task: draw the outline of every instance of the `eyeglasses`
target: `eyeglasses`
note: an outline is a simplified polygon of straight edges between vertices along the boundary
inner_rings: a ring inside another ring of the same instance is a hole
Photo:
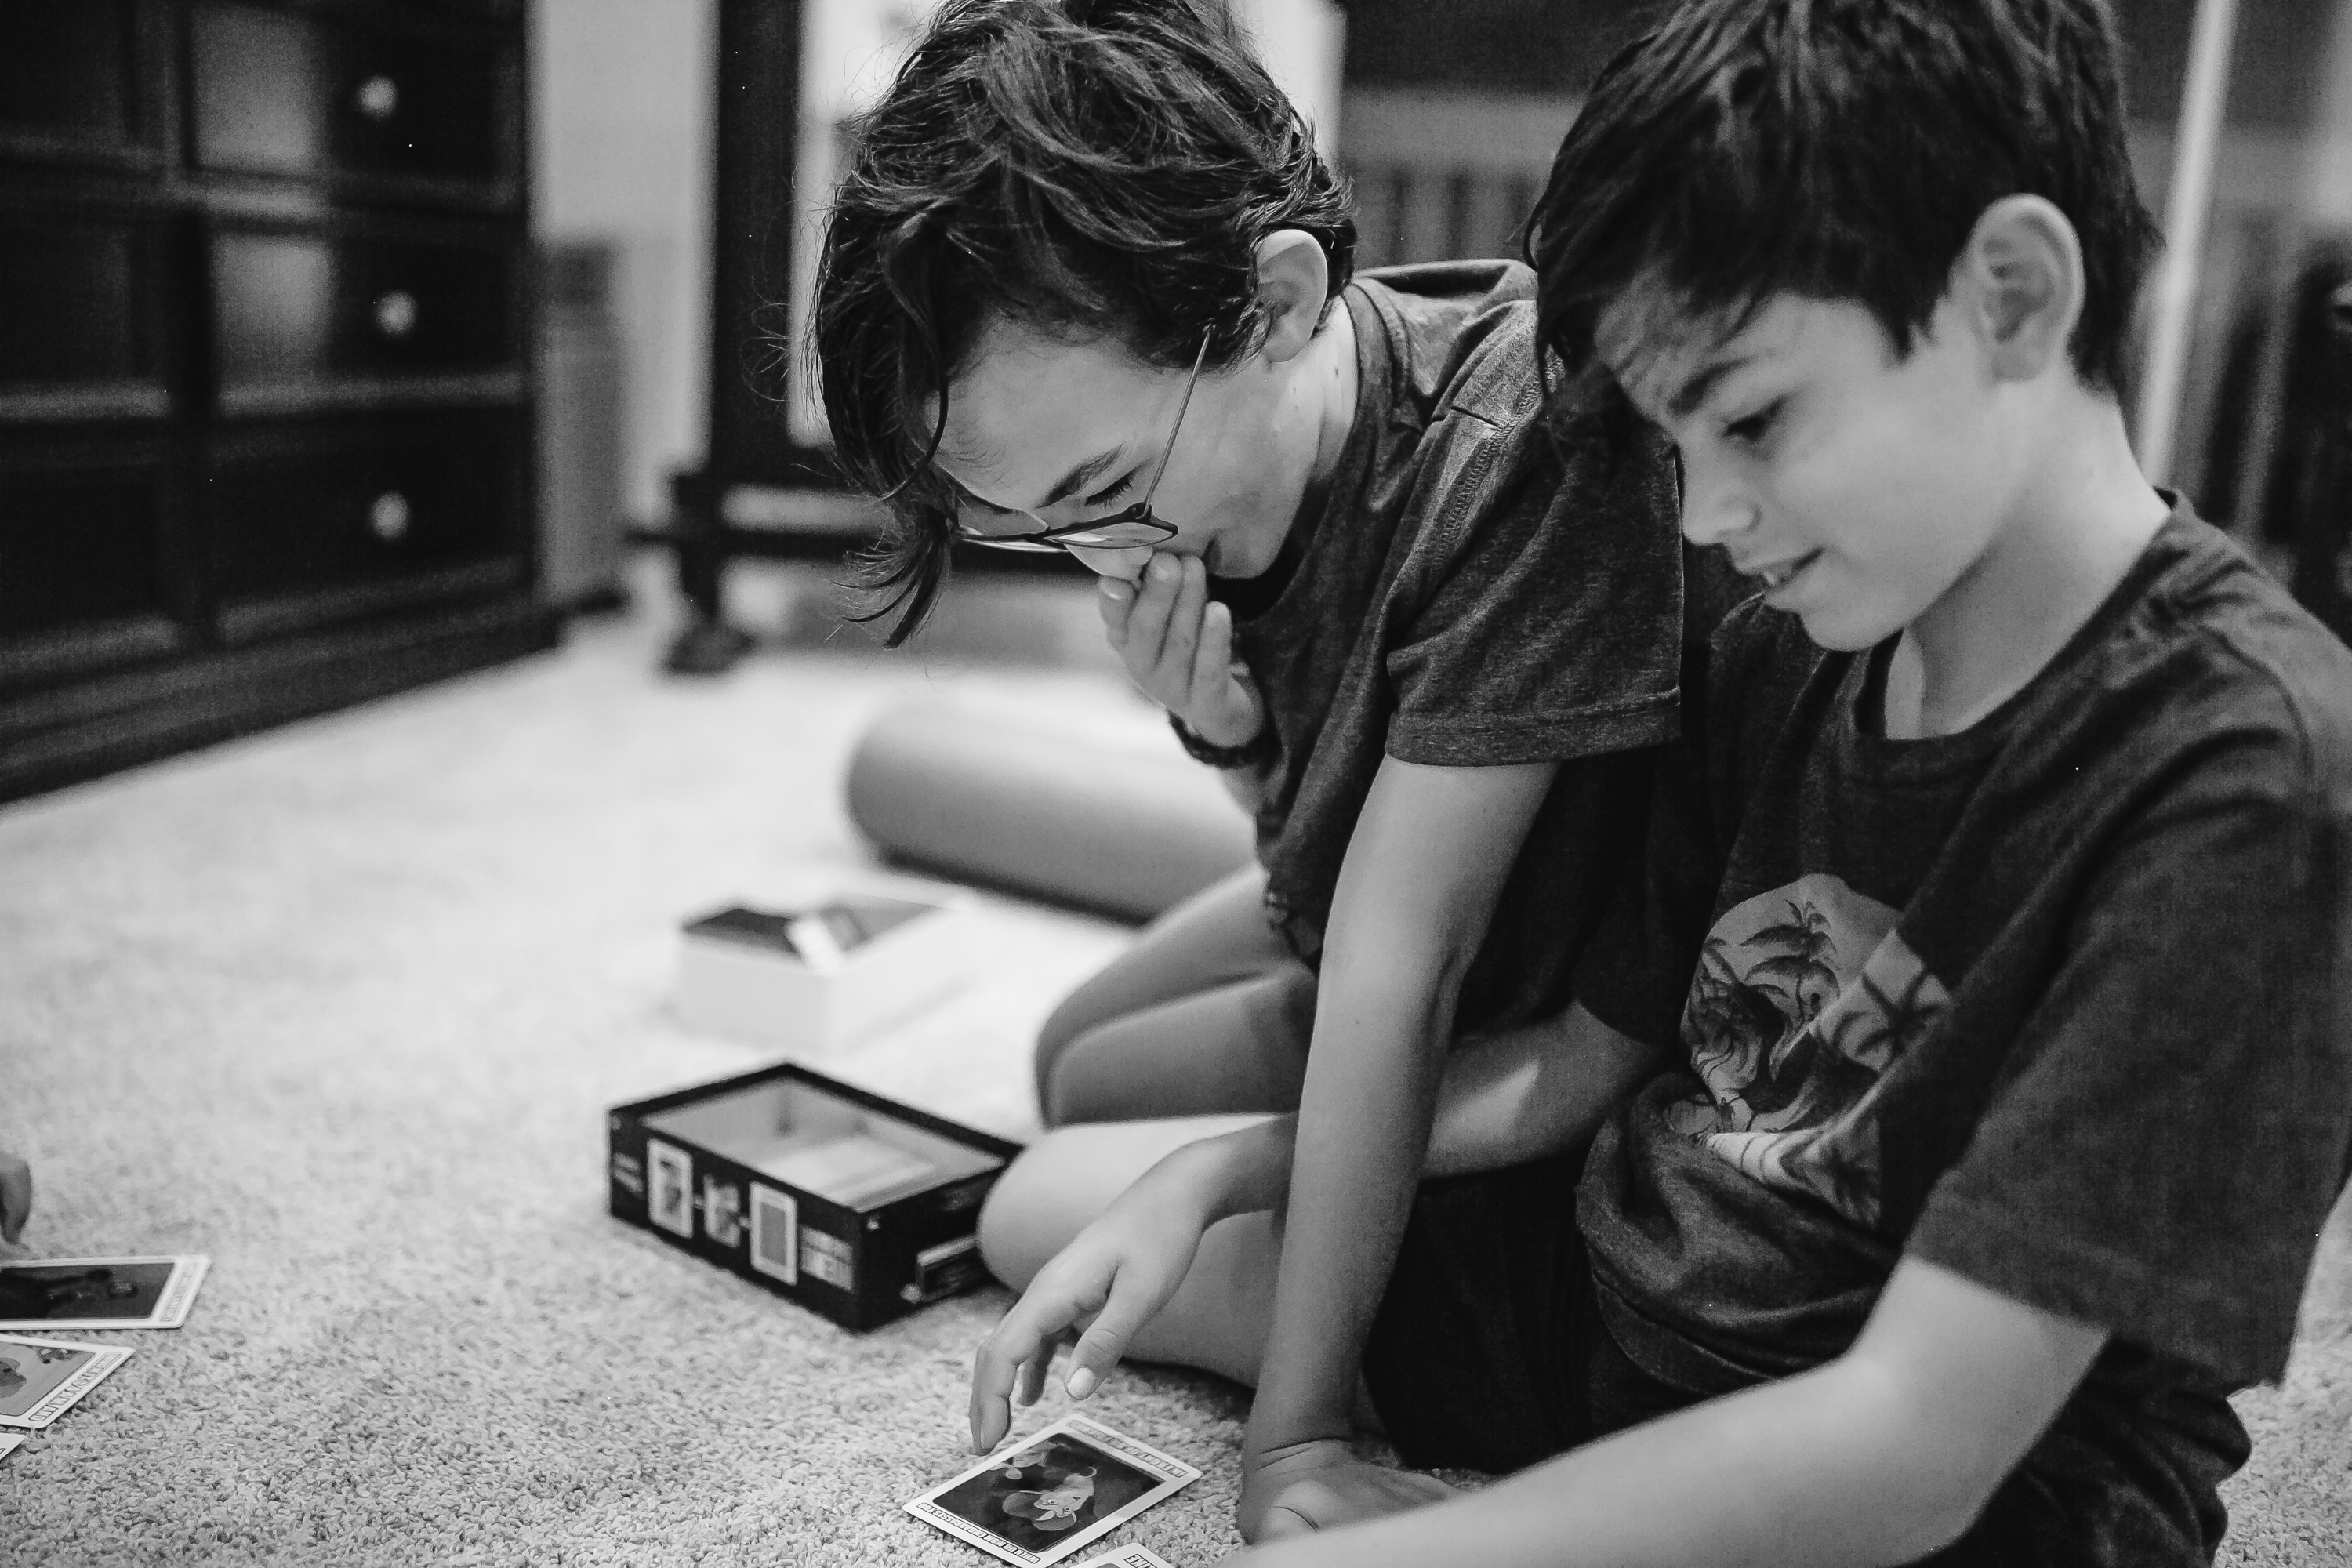
[[[1013,534],[982,533],[957,520],[953,536],[960,542],[993,548],[1031,552],[1053,552],[1077,549],[1131,549],[1154,547],[1177,534],[1179,528],[1154,516],[1150,504],[1171,456],[1205,358],[1211,331],[1204,331],[1173,425],[1142,499],[1109,516],[1056,527],[1042,526],[1035,531]],[[1042,525],[1044,521],[1026,511],[1022,512]],[[958,492],[959,509],[965,499]]]

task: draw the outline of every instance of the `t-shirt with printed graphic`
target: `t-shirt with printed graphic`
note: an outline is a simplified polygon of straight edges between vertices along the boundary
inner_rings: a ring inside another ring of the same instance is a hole
[[[1606,1322],[1637,1365],[1689,1392],[1711,1394],[1825,1363],[1850,1345],[1899,1256],[1914,1254],[2021,1301],[2106,1328],[2113,1342],[2011,1484],[2056,1489],[2084,1529],[2080,1562],[2202,1563],[2221,1533],[2217,1484],[2244,1460],[2246,1441],[2223,1394],[2282,1371],[2315,1238],[2352,1162],[2352,655],[2218,532],[2179,506],[2130,574],[2055,660],[1997,712],[1961,734],[1899,742],[1878,732],[1888,654],[1823,654],[1794,621],[1751,601],[1718,629],[1685,742],[1661,773],[1643,868],[1580,962],[1577,993],[1601,1019],[1677,1055],[1595,1141],[1577,1210]]]
[[[1348,843],[1383,758],[1444,767],[1556,761],[1563,765],[1521,848],[1455,1006],[1458,1030],[1502,1026],[1559,1010],[1574,954],[1601,915],[1638,833],[1653,749],[1676,734],[1685,616],[1672,459],[1662,435],[1629,417],[1588,421],[1557,442],[1545,420],[1534,337],[1533,274],[1519,263],[1483,261],[1381,269],[1360,276],[1341,295],[1356,332],[1359,412],[1322,507],[1299,520],[1271,579],[1212,584],[1236,611],[1236,648],[1265,700],[1280,754],[1265,773],[1256,835],[1271,908],[1295,951],[1315,962]]]

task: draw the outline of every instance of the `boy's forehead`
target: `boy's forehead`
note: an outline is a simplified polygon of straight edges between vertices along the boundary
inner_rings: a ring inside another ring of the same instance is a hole
[[[948,416],[939,455],[953,475],[1002,504],[1032,505],[1068,468],[1118,445],[1137,417],[1153,405],[1152,373],[1111,341],[1062,339],[1012,324],[994,324],[983,333],[948,390]],[[927,421],[937,419],[937,404],[929,402],[919,414]],[[1035,489],[1041,495],[1012,492]]]
[[[1620,292],[1601,311],[1594,327],[1594,350],[1628,396],[1654,419],[1683,413],[1704,394],[1703,380],[1711,366],[1722,364],[1753,349],[1754,328],[1766,310],[1757,306],[1699,309],[1682,292],[1654,282],[1639,282]]]

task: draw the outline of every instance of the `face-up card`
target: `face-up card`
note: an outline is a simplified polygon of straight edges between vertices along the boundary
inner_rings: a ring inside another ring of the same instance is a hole
[[[203,1256],[53,1259],[0,1264],[0,1331],[177,1328],[184,1324],[210,1262]]]
[[[1118,1548],[1077,1566],[1077,1568],[1172,1568],[1166,1561],[1149,1548],[1138,1545]]]
[[[0,1459],[5,1459],[26,1440],[20,1435],[12,1433],[0,1434]]]
[[[41,1428],[48,1425],[134,1353],[131,1348],[0,1336],[0,1427]]]
[[[1006,1561],[1035,1568],[1061,1562],[1201,1476],[1198,1469],[1079,1415],[1064,1417],[908,1503],[907,1511]],[[1103,1561],[1124,1563],[1115,1552]]]

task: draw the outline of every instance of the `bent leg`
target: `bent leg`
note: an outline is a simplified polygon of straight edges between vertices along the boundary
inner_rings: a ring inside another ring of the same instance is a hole
[[[1298,1107],[1315,1015],[1317,986],[1313,973],[1294,962],[1267,973],[1149,1006],[1105,1023],[1068,1042],[1045,1080],[1040,1110],[1048,1126],[1238,1113],[1286,1112]]]
[[[1265,873],[1253,864],[1181,902],[1147,926],[1131,947],[1064,998],[1040,1029],[1035,1063],[1041,1096],[1055,1062],[1073,1040],[1109,1020],[1201,990],[1255,976],[1291,958],[1267,917],[1264,903]]]
[[[980,1218],[982,1255],[994,1275],[1017,1290],[1025,1289],[1039,1270],[1138,1177],[1174,1148],[1261,1121],[1252,1116],[1213,1116],[1067,1128],[1046,1135],[1016,1160],[992,1189]],[[1132,1359],[1181,1363],[1255,1385],[1270,1323],[1281,1237],[1272,1212],[1230,1217],[1209,1228],[1182,1286],[1129,1347]]]

